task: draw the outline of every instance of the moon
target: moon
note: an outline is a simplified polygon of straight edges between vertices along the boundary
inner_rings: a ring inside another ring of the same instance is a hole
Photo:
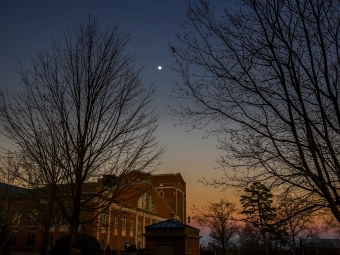
[[[158,66],[158,70],[161,70],[162,68],[162,66]]]

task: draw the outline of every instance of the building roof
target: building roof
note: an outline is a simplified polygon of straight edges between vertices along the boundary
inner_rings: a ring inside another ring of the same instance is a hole
[[[28,191],[24,188],[23,188],[16,186],[0,182],[0,191],[4,192],[3,193],[3,195],[7,195],[10,196],[26,194],[27,192]]]
[[[156,223],[145,227],[145,229],[181,229],[190,228],[197,229],[195,228],[194,228],[189,225],[184,224],[177,220],[173,219],[168,219],[168,220]]]

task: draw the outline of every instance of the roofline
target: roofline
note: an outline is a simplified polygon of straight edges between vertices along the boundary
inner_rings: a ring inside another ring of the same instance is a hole
[[[178,173],[171,173],[157,174],[151,174],[151,176],[167,176],[171,175],[174,176],[179,175],[184,183],[186,183],[183,178],[180,172],[176,172]]]
[[[181,175],[180,172],[176,172],[178,173],[170,173],[156,174],[150,174],[153,176],[168,175]]]
[[[158,229],[162,229],[160,230],[167,229],[183,229],[187,228],[194,229],[200,231],[200,229],[196,228],[179,221],[179,220],[171,218],[168,219],[161,222],[156,223],[146,226],[145,225],[145,229],[153,229],[151,230]],[[161,223],[165,222],[167,221],[173,221],[177,222],[180,226],[179,226],[175,228],[164,227],[152,228],[152,226],[157,225]]]

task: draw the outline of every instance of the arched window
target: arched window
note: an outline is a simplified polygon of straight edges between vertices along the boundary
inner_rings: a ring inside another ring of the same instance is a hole
[[[159,193],[162,198],[164,199],[164,191],[161,190]]]
[[[29,221],[28,225],[31,226],[35,226],[36,224],[38,214],[38,210],[34,209],[33,209],[30,214],[29,217]]]
[[[12,221],[12,226],[16,227],[17,226],[19,225],[21,218],[22,215],[18,212],[16,210],[13,214]]]
[[[138,208],[139,208],[152,212],[156,212],[156,208],[152,199],[151,195],[146,193],[145,193],[139,198],[138,203]]]

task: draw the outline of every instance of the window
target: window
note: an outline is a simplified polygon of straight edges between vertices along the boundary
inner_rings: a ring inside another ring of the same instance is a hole
[[[126,216],[124,215],[122,219],[122,235],[126,235],[126,224],[127,220],[126,222]]]
[[[60,225],[68,225],[66,218],[63,216],[60,218]]]
[[[18,212],[14,212],[12,217],[12,221],[13,227],[15,227],[19,226],[19,225],[21,218],[21,214]]]
[[[102,249],[106,248],[105,247],[105,236],[101,236],[100,243]]]
[[[84,224],[80,224],[78,230],[83,231],[83,232],[86,231],[86,225]]]
[[[133,234],[134,230],[134,221],[132,218],[130,221],[130,236],[133,236],[134,232]]]
[[[113,238],[113,250],[116,250],[117,248],[117,243],[116,238]]]
[[[101,216],[101,224],[102,226],[106,226],[107,224],[107,215],[108,217],[107,213],[102,213]]]
[[[164,192],[161,190],[159,193],[162,198],[164,199]]]
[[[151,212],[155,212],[156,214],[156,209],[155,205],[153,201],[152,202],[151,200],[150,209]]]
[[[15,235],[10,235],[8,242],[9,247],[15,247],[16,246],[17,236]]]
[[[117,234],[118,232],[118,216],[115,216],[114,223],[114,234]]]
[[[27,241],[26,246],[29,247],[33,247],[34,245],[34,241],[35,235],[33,234],[28,234],[27,237]]]
[[[141,221],[138,221],[138,233],[141,234],[142,232],[142,225]]]
[[[50,220],[51,218],[51,227],[53,227],[57,222],[56,223],[56,218],[55,214],[52,214]]]
[[[35,226],[36,224],[38,212],[35,208],[34,211],[33,209],[29,216],[29,220],[28,225],[31,226]]]
[[[48,247],[52,247],[53,245],[53,235],[49,235],[48,243]]]
[[[140,208],[148,211],[155,212],[156,212],[156,208],[152,199],[152,196],[146,193],[145,193],[139,198],[138,203],[138,208]]]
[[[60,219],[59,224],[59,232],[68,232],[68,223],[65,217],[63,215]]]

